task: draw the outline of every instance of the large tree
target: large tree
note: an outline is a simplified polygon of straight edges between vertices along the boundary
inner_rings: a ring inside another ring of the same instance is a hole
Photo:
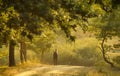
[[[104,61],[111,65],[112,66],[116,67],[114,66],[116,66],[113,61],[112,58],[107,56],[107,52],[110,52],[108,51],[115,49],[116,47],[114,46],[119,44],[119,41],[118,43],[108,44],[106,43],[110,40],[114,40],[115,37],[119,37],[117,38],[115,38],[119,40],[120,32],[119,33],[120,27],[120,21],[119,23],[120,17],[120,7],[118,6],[117,5],[116,9],[112,9],[112,12],[106,13],[102,16],[94,18],[92,18],[89,20],[90,26],[91,24],[90,28],[92,25],[92,33],[93,31],[97,39],[101,41],[100,45],[100,49],[101,49]]]
[[[14,7],[14,3],[10,2],[7,0],[5,1],[7,2],[2,1],[0,15],[1,13],[1,18],[0,16],[1,22],[0,22],[1,24],[0,29],[1,33],[0,31],[1,41],[2,41],[1,44],[9,44],[9,66],[13,66],[15,65],[15,61],[14,52],[15,45],[17,41],[21,36],[29,38],[31,40],[33,37],[32,38],[33,34],[38,34],[42,33],[40,31],[38,20],[33,20],[38,18],[30,17],[29,14],[31,13],[26,14],[23,10],[23,13],[18,12]]]

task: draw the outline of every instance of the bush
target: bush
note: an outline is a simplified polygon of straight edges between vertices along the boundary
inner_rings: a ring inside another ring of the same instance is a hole
[[[93,65],[99,61],[100,61],[102,57],[101,58],[101,53],[97,46],[97,41],[95,39],[91,38],[87,39],[85,39],[85,40],[78,42],[82,44],[79,44],[79,48],[77,48],[76,52],[75,50],[76,54],[77,59],[78,57],[79,62],[82,62],[79,64],[89,66]]]
[[[120,56],[117,56],[113,58],[113,60],[115,63],[120,65]]]
[[[116,67],[120,69],[120,56],[115,56],[114,58],[113,56],[113,61]]]

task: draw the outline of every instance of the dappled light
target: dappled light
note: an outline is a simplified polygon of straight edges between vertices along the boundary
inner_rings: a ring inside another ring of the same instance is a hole
[[[56,66],[47,66],[35,68],[31,68],[31,69],[22,73],[15,75],[16,76],[30,76],[31,75],[42,76],[40,75],[45,76],[50,76],[50,75],[54,76],[58,75],[58,76],[71,75],[69,76],[76,75],[80,75],[80,72],[85,69],[87,69],[87,70],[91,68],[89,66],[89,68],[82,66],[73,66],[63,65],[60,65]]]

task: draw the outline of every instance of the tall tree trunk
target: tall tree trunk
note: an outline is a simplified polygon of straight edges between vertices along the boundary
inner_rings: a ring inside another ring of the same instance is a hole
[[[27,54],[26,43],[24,41],[24,57],[26,63],[27,61]]]
[[[41,51],[41,61],[43,61],[44,55],[44,51]]]
[[[15,66],[15,57],[14,56],[15,44],[14,40],[10,40],[9,47],[9,66],[12,67],[10,66]]]
[[[23,57],[22,50],[20,50],[20,58],[22,64],[23,62]]]
[[[26,47],[26,43],[25,42],[21,40],[20,45],[20,57],[21,63],[28,61],[27,60],[27,54]]]
[[[101,49],[104,61],[111,65],[113,68],[114,66],[114,64],[110,61],[107,59],[106,54],[104,47],[105,37],[104,37],[101,44]]]

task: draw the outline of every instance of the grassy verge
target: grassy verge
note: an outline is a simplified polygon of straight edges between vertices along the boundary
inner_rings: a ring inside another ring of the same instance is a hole
[[[35,67],[43,66],[43,64],[33,63],[31,63],[27,62],[29,63],[20,64],[13,67],[4,66],[0,67],[0,76],[13,76],[18,73],[29,70],[30,68]]]

